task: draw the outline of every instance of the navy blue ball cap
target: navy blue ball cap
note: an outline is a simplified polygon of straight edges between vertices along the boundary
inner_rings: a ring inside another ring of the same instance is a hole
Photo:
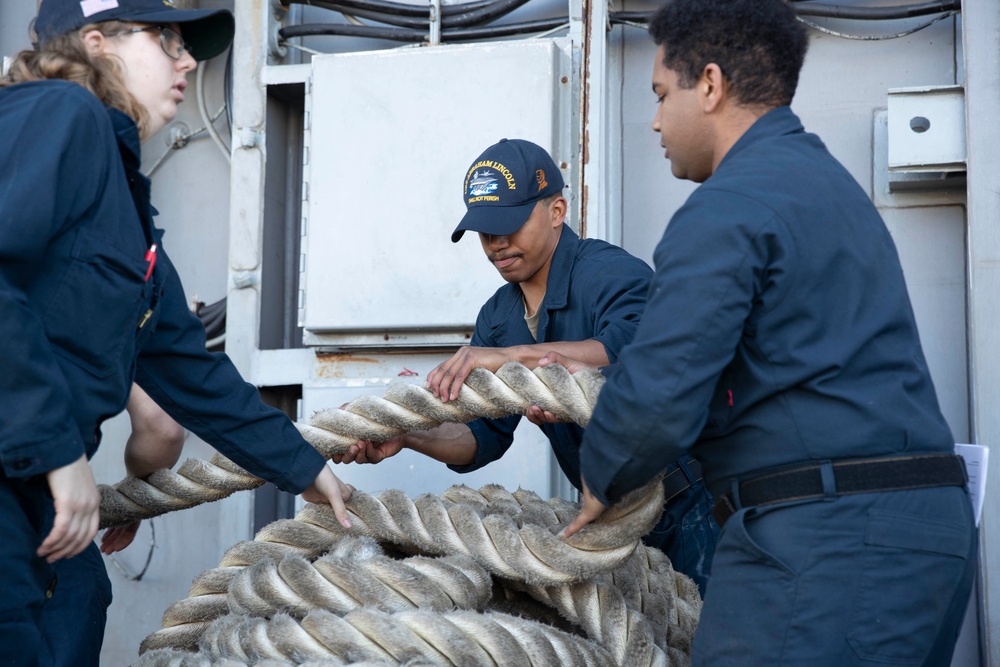
[[[547,151],[535,143],[519,139],[504,139],[488,148],[468,168],[463,187],[463,197],[468,211],[452,235],[452,242],[459,241],[466,230],[498,236],[513,234],[525,223],[539,200],[561,192],[564,186],[562,175]]]
[[[180,9],[174,6],[173,0],[42,0],[34,26],[40,48],[55,37],[66,34],[89,24],[115,20],[154,24],[179,24],[183,38],[193,58],[198,61],[207,60],[223,52],[232,41],[235,30],[234,16],[226,9],[206,10],[194,10]]]

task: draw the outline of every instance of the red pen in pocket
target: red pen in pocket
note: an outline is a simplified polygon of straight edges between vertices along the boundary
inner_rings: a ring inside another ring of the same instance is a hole
[[[148,267],[145,276],[145,281],[149,281],[156,263],[156,252],[157,246],[155,243],[150,246],[145,255],[145,259],[148,263]]]

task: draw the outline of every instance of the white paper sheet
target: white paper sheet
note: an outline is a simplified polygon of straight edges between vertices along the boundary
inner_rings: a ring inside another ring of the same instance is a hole
[[[975,516],[976,525],[978,526],[982,509],[986,486],[988,463],[989,448],[981,445],[967,444],[955,444],[955,453],[962,456],[965,462],[969,479],[968,487]]]

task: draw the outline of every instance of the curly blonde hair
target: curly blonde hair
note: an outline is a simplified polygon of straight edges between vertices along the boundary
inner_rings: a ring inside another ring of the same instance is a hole
[[[123,24],[117,20],[86,25],[75,31],[52,38],[37,50],[24,50],[15,56],[6,74],[0,78],[0,87],[31,81],[59,79],[76,83],[87,89],[105,104],[117,108],[132,118],[137,124],[140,137],[146,138],[150,119],[145,109],[126,88],[120,60],[116,56],[105,54],[92,54],[83,42],[83,35],[92,30],[97,30],[109,37],[122,33]]]

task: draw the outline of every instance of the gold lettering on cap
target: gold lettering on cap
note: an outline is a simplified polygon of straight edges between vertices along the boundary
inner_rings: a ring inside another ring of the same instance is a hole
[[[480,161],[470,167],[465,180],[465,190],[468,191],[469,181],[477,168],[490,168],[495,169],[500,172],[507,182],[509,190],[516,190],[516,183],[513,175],[504,165],[494,161],[484,160],[486,161]]]

